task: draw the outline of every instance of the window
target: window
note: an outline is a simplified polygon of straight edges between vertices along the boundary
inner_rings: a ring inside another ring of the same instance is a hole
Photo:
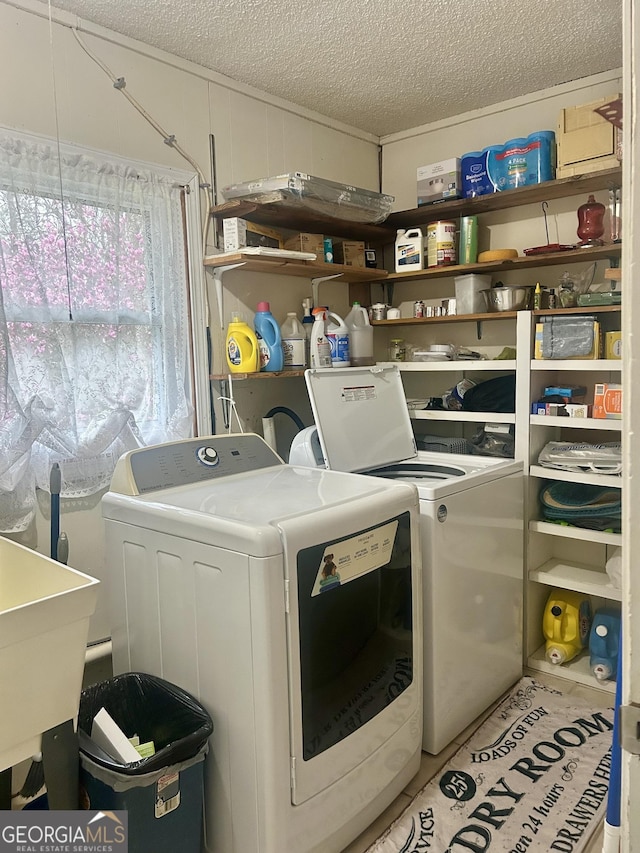
[[[58,461],[62,472],[62,497],[85,497],[107,487],[116,461],[124,451],[144,445],[183,438],[193,435],[192,374],[189,343],[189,302],[181,189],[169,175],[65,147],[59,150],[56,143],[0,135],[0,531],[11,532],[25,529],[34,514],[36,487],[48,490],[51,465]]]

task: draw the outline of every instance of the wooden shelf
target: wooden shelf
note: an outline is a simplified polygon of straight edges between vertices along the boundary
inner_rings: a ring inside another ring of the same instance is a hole
[[[590,472],[573,472],[550,468],[539,465],[531,465],[529,469],[529,475],[538,478],[549,480],[556,480],[560,481],[602,486],[613,488],[622,488],[622,477],[619,475],[613,475],[601,474]]]
[[[517,317],[518,311],[506,311],[502,312],[481,313],[448,315],[438,317],[408,318],[410,317],[395,319],[375,320],[371,321],[371,325],[376,326],[399,326],[446,323],[450,323],[490,321],[513,319]]]
[[[390,242],[392,236],[388,226],[365,223],[341,219],[315,212],[301,204],[296,206],[275,202],[263,204],[249,201],[233,200],[210,208],[210,214],[216,218],[240,217],[272,228],[324,234],[330,236],[338,236],[381,244]]]
[[[468,411],[428,410],[414,409],[410,411],[410,416],[412,420],[435,420],[457,422],[515,424],[515,413],[477,412]]]
[[[583,306],[571,308],[543,309],[533,309],[533,316],[561,316],[569,314],[587,314],[616,312],[620,313],[622,309],[622,305],[605,305],[601,306]]]
[[[618,372],[622,370],[622,361],[619,359],[536,359],[531,361],[531,371],[603,371]]]
[[[607,545],[622,546],[622,534],[593,530],[586,528],[559,525],[552,522],[537,520],[533,520],[529,522],[529,531],[542,534],[583,541],[588,541]]]
[[[591,174],[574,176],[478,197],[445,201],[409,210],[394,212],[383,223],[394,232],[398,228],[417,226],[438,220],[497,211],[574,195],[622,186],[622,168],[618,167]]]
[[[598,681],[590,670],[590,656],[587,649],[577,657],[565,664],[552,664],[547,661],[545,655],[545,646],[543,645],[528,658],[528,666],[532,669],[562,678],[566,678],[572,682],[599,689],[614,694],[616,686],[614,681]]]
[[[543,426],[553,426],[574,429],[600,430],[609,431],[620,432],[622,428],[622,421],[614,419],[579,418],[575,417],[534,415],[530,415],[530,422],[532,425]]]
[[[218,259],[216,255],[205,257],[203,266],[214,268],[224,265],[243,264],[239,269],[246,271],[313,278],[329,275],[340,275],[339,282],[360,282],[386,280],[388,276],[387,271],[368,268],[362,268],[330,263],[292,259],[270,256],[256,256],[243,254],[240,252],[233,254],[226,253]]]
[[[516,369],[516,360],[445,360],[443,361],[431,361],[423,362],[419,361],[397,362],[377,362],[381,366],[387,367],[396,364],[401,372],[435,372],[439,373],[445,371],[466,372],[482,372],[486,371],[497,372],[502,371],[511,372]]]
[[[604,572],[595,570],[576,562],[554,559],[550,559],[537,569],[528,571],[529,580],[550,586],[568,589],[585,594],[618,601],[622,599],[622,591],[612,586],[608,574]]]
[[[586,248],[535,256],[521,256],[511,260],[461,265],[455,265],[433,268],[411,272],[395,273],[389,273],[387,281],[396,283],[434,278],[450,277],[473,273],[515,272],[520,269],[528,269],[563,264],[585,263],[600,260],[620,257],[622,248],[620,243],[614,243],[599,247],[590,247]],[[598,309],[580,308],[581,313],[588,313]],[[604,307],[613,307],[620,311],[620,306],[600,306]]]
[[[230,379],[237,380],[254,379],[265,380],[283,378],[300,377],[304,376],[305,369],[291,368],[293,369],[285,369],[281,371],[268,371],[241,373],[233,373],[211,374],[209,378],[217,380],[226,380]]]

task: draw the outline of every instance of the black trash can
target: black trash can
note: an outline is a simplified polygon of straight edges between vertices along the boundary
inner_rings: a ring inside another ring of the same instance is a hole
[[[208,712],[186,691],[158,677],[136,671],[119,675],[83,690],[80,700],[78,726],[80,751],[81,807],[102,810],[127,810],[128,816],[129,853],[201,853],[204,788],[204,762],[213,725]],[[132,764],[123,764],[106,753],[90,739],[93,719],[103,706],[128,737],[139,735],[140,743],[155,742],[155,754]]]

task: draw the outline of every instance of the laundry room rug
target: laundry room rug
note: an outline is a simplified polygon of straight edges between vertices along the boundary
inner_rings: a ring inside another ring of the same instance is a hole
[[[526,853],[546,851],[581,853],[606,813],[614,710],[597,708],[526,677],[515,686],[487,720],[413,800],[406,810],[366,853]]]

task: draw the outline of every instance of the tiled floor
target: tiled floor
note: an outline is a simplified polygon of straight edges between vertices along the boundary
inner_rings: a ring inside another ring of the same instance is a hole
[[[367,830],[347,847],[342,853],[364,853],[404,810],[415,796],[440,769],[483,721],[488,717],[495,706],[491,707],[467,729],[458,736],[455,741],[435,757],[423,752],[420,770],[404,791]],[[597,689],[575,684],[567,680],[539,673],[528,673],[541,682],[556,688],[566,694],[577,696],[590,702],[596,707],[611,707],[613,700],[612,694]],[[602,853],[602,829],[591,840],[584,853]]]

